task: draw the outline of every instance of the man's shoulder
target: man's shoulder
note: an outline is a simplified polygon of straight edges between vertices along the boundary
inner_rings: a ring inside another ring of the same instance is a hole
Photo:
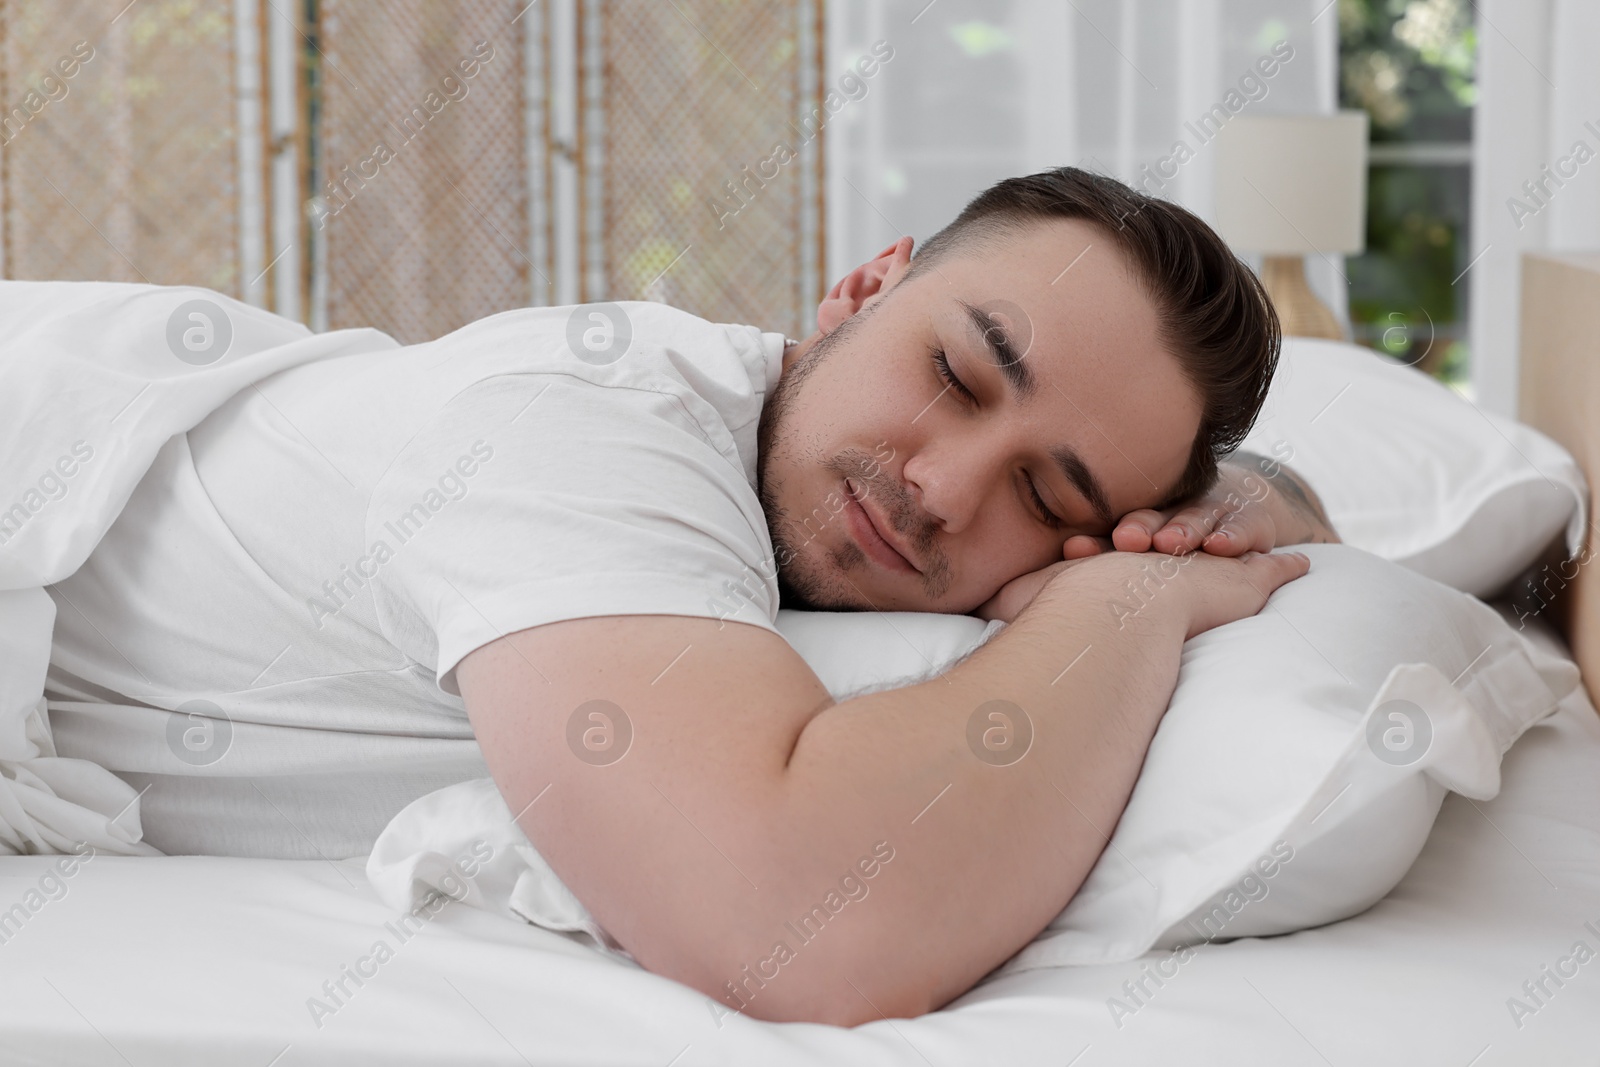
[[[558,306],[518,308],[488,316],[414,349],[423,349],[422,362],[429,367],[456,367],[478,379],[500,373],[563,372],[601,386],[643,382],[662,377],[677,380],[699,393],[764,395],[776,381],[783,348],[783,335],[752,325],[714,322],[678,307],[650,301],[610,301]]]
[[[783,335],[748,325],[716,323],[677,307],[646,301],[619,301],[516,309],[481,319],[433,342],[404,349],[405,369],[418,377],[409,387],[423,404],[469,407],[474,399],[514,394],[527,403],[553,389],[536,404],[558,401],[600,419],[611,411],[619,418],[637,417],[641,403],[672,423],[691,418],[700,434],[731,459],[737,450],[739,468],[754,479],[755,429],[763,406],[781,371]]]

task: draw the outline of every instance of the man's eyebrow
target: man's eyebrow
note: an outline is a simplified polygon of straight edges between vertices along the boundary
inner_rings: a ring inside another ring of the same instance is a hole
[[[1103,486],[1083,461],[1075,449],[1068,445],[1052,446],[1049,450],[1058,467],[1090,504],[1096,515],[1107,527],[1112,526],[1115,519]]]
[[[1020,401],[1030,399],[1037,387],[1037,382],[1030,367],[1023,362],[1024,353],[1018,353],[1004,324],[982,309],[963,301],[959,301],[971,325],[977,331],[989,352],[991,360],[1006,378]]]

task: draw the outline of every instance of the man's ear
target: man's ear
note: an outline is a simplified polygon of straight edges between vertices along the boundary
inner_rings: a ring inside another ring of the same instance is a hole
[[[914,239],[903,235],[899,240],[869,261],[857,267],[838,282],[818,306],[817,323],[821,332],[828,333],[894,287],[909,269]]]

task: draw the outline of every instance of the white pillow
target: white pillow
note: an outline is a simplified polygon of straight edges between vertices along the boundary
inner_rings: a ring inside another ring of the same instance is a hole
[[[1001,970],[1130,959],[1160,945],[1286,932],[1343,918],[1369,907],[1400,880],[1422,847],[1447,788],[1484,800],[1498,792],[1499,758],[1515,739],[1577,685],[1577,667],[1532,646],[1480,601],[1348,545],[1308,545],[1312,571],[1276,592],[1260,614],[1204,633],[1186,644],[1176,691],[1109,846],[1066,911]],[[612,949],[594,921],[518,831],[491,778],[443,788],[412,803],[384,829],[367,862],[368,877],[383,900],[405,911],[430,889]],[[922,679],[948,668],[1003,627],[969,617],[924,613],[816,613],[781,610],[777,626],[837,698]],[[1414,745],[1380,759],[1384,739],[1402,742],[1409,727]],[[1416,722],[1389,718],[1399,700],[1421,710]]]
[[[366,860],[366,874],[378,897],[397,912],[413,911],[437,893],[484,910],[544,927],[629,962],[633,958],[617,945],[552,870],[517,825],[492,778],[480,778],[439,789],[411,802],[384,827]],[[1005,625],[968,616],[903,612],[811,612],[780,609],[775,625],[805,660],[836,699],[923,680],[949,668]]]
[[[1578,553],[1586,524],[1587,486],[1572,457],[1550,438],[1517,421],[1483,411],[1426,374],[1363,347],[1340,342],[1296,337],[1285,339],[1280,363],[1261,416],[1242,447],[1285,463],[1306,479],[1322,500],[1342,540],[1457,588],[1486,598],[1498,594],[1564,531],[1570,557]]]
[[[1131,959],[1154,947],[1173,948],[1202,941],[1283,933],[1348,917],[1368,908],[1397,884],[1421,850],[1447,789],[1482,800],[1498,793],[1500,757],[1523,731],[1550,712],[1579,682],[1576,665],[1533,646],[1483,602],[1349,545],[1305,545],[1311,572],[1275,592],[1261,613],[1203,633],[1185,644],[1177,689],[1150,748],[1138,782],[1107,849],[1076,896],[1044,932],[1001,970]]]
[[[779,609],[775,624],[781,635],[808,664],[836,701],[876,690],[902,687],[944,672],[1006,625],[998,620],[987,622],[971,616],[916,612],[834,612]]]

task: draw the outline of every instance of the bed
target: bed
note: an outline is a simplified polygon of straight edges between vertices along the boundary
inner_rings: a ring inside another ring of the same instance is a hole
[[[1539,1064],[1592,1063],[1600,1051],[1600,962],[1583,966],[1531,1014],[1514,1015],[1507,1005],[1582,940],[1600,945],[1600,807],[1595,798],[1600,752],[1600,717],[1582,688],[1508,753],[1502,795],[1486,804],[1451,795],[1418,862],[1388,898],[1355,919],[1286,936],[1206,945],[1131,1016],[1115,1017],[1106,1004],[1140,973],[1138,963],[1036,970],[983,983],[943,1011],[913,1020],[880,1021],[851,1030],[714,1017],[702,997],[675,983],[613,962],[555,933],[450,905],[414,933],[394,930],[394,913],[375,900],[359,860],[332,862],[189,857],[98,857],[78,867],[65,895],[48,903],[0,943],[0,1059],[9,1064],[134,1065],[603,1064],[1142,1064],[1180,1051],[1189,1063]],[[306,1003],[380,938],[396,946],[392,957],[331,1016],[314,1019]],[[53,863],[42,855],[0,861],[0,900],[17,900]],[[1559,639],[1540,622],[1542,642]]]
[[[914,1020],[884,1020],[849,1030],[813,1025],[776,1025],[712,1011],[705,996],[596,952],[578,939],[452,903],[405,928],[372,891],[362,859],[326,861],[94,856],[42,891],[55,856],[0,858],[0,1063],[85,1065],[606,1064],[1139,1064],[1177,1057],[1190,1063],[1478,1065],[1596,1063],[1600,1050],[1600,722],[1590,691],[1579,686],[1506,754],[1500,795],[1487,802],[1450,794],[1419,858],[1392,893],[1357,917],[1293,934],[1201,945],[1177,973],[1152,984],[1144,960],[994,975],[943,1010]],[[1600,387],[1584,378],[1600,263],[1550,259],[1531,264],[1525,310],[1523,417],[1560,441],[1590,474],[1600,435],[1587,413]],[[1568,610],[1524,620],[1533,640],[1564,655],[1568,633],[1591,691],[1600,668],[1584,598],[1593,596],[1594,568],[1581,567],[1566,590]],[[383,960],[351,972],[382,941]]]

